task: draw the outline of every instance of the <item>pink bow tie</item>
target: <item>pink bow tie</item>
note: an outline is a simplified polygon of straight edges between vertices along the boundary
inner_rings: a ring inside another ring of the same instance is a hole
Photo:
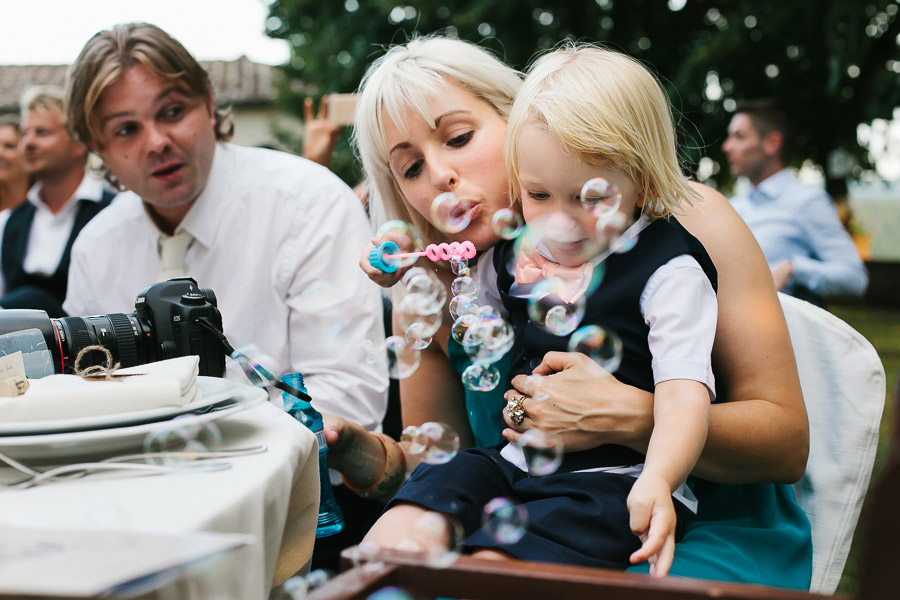
[[[523,284],[532,284],[544,279],[554,279],[556,286],[556,292],[560,299],[567,303],[572,303],[578,300],[589,288],[593,270],[593,264],[587,263],[579,266],[569,267],[558,264],[545,258],[532,248],[527,248],[523,245],[518,254],[516,266],[516,282]]]

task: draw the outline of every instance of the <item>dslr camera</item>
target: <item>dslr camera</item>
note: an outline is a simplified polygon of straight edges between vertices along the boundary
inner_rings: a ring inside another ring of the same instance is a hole
[[[22,351],[28,377],[74,372],[74,363],[79,353],[88,346],[99,345],[107,349],[122,368],[188,355],[199,355],[199,375],[221,377],[224,372],[227,341],[222,331],[222,321],[214,292],[210,289],[201,289],[193,278],[174,279],[151,285],[137,295],[134,312],[82,317],[67,317],[51,319],[46,312],[38,310],[0,310],[0,356]],[[100,352],[88,351],[81,359],[79,368],[106,363],[106,357]]]

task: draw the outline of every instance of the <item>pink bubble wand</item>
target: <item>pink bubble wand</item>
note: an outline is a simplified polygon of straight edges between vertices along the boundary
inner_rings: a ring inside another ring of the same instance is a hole
[[[372,266],[386,273],[394,273],[399,267],[399,259],[413,257],[420,257],[424,256],[435,262],[442,260],[450,260],[455,257],[469,259],[476,255],[476,248],[471,241],[466,240],[462,242],[454,242],[428,245],[424,252],[417,252],[401,253],[399,247],[395,242],[387,241],[371,249],[369,255],[369,261]]]

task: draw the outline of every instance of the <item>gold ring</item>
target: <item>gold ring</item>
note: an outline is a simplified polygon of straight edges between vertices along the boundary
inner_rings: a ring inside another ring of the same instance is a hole
[[[508,401],[506,408],[507,415],[511,422],[517,426],[522,423],[525,417],[525,410],[523,405],[524,397],[520,397],[512,396]]]

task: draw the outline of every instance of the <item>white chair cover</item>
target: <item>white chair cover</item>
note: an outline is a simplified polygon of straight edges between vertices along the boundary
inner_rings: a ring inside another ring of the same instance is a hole
[[[806,473],[794,487],[797,500],[812,522],[813,564],[811,592],[830,594],[834,592],[841,577],[871,475],[877,447],[880,423],[886,395],[885,370],[873,346],[860,334],[836,316],[807,302],[779,293],[792,341],[810,424],[810,450]]]

